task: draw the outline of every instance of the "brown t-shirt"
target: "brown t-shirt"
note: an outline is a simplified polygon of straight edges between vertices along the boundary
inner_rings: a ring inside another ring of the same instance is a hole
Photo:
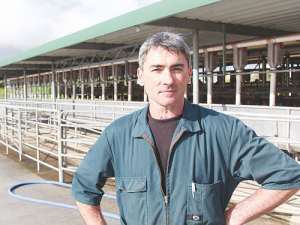
[[[148,113],[148,120],[156,146],[156,155],[161,172],[162,178],[162,185],[164,193],[166,194],[166,180],[167,164],[169,155],[170,147],[173,135],[176,128],[180,119],[181,119],[182,115],[173,118],[165,119],[159,120],[161,119],[156,119],[152,118]]]

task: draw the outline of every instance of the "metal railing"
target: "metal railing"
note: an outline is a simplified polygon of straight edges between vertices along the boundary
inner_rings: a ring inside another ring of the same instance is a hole
[[[19,106],[21,105],[0,104],[0,134],[1,136],[0,143],[6,146],[6,153],[8,154],[10,150],[18,152],[20,162],[24,156],[37,162],[37,171],[40,171],[40,164],[59,172],[59,181],[64,182],[64,172],[74,172],[88,150],[94,143],[105,128],[109,124],[116,119],[130,113],[132,109],[128,111],[124,106],[102,105],[100,110],[92,104],[93,110],[70,110],[52,109],[52,106],[48,108],[38,107],[42,105],[38,103],[25,103],[28,104],[36,104],[37,107]],[[57,164],[53,164],[53,160],[47,160],[47,158],[53,158],[57,160]],[[80,105],[88,109],[92,105],[86,104]]]
[[[93,102],[80,100],[75,102],[70,100],[69,102],[61,101],[54,104],[47,102],[0,102],[0,137],[1,135],[0,143],[6,146],[6,153],[13,151],[17,152],[20,160],[24,157],[36,161],[37,171],[40,171],[42,165],[50,168],[58,172],[59,176],[59,181],[63,183],[65,173],[73,173],[85,155],[88,150],[94,143],[102,132],[110,123],[119,118],[145,106],[145,103],[135,103],[100,101]],[[291,110],[287,110],[290,114],[274,114],[246,111],[248,112],[237,112],[241,107],[232,106],[231,110],[228,108],[221,110],[218,105],[207,105],[204,107],[214,108],[227,114],[238,117],[255,130],[257,130],[259,135],[265,136],[268,140],[276,145],[280,148],[294,154],[296,160],[299,161],[300,145],[299,135],[300,111],[298,108],[291,116]],[[262,122],[269,129],[272,133],[262,129]],[[50,158],[56,160],[47,160]]]

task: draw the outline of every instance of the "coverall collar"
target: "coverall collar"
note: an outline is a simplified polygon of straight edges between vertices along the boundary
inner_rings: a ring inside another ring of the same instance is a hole
[[[181,120],[180,120],[178,125],[186,131],[189,132],[197,132],[201,130],[202,130],[198,121],[197,115],[191,103],[186,99],[185,99],[183,112]],[[149,108],[149,104],[143,109],[142,109],[135,122],[135,123],[132,134],[133,137],[140,137],[146,132],[147,128],[149,125],[147,120],[147,116]]]

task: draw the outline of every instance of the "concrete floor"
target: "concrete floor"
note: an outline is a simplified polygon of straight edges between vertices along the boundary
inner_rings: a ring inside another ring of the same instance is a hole
[[[0,186],[0,224],[13,225],[17,224],[32,225],[65,224],[63,225],[73,224],[85,224],[77,210],[42,204],[17,199],[9,195],[7,191],[11,186],[24,182],[50,180],[58,181],[58,173],[45,167],[41,167],[41,172],[37,173],[35,162],[24,157],[20,163],[18,160],[18,155],[12,151],[8,154],[5,153],[5,147],[0,145],[0,177],[1,181]],[[267,225],[296,224],[300,224],[300,192],[298,194],[269,214],[259,218],[246,225],[254,225],[258,224]],[[75,205],[74,201],[70,194],[70,189],[63,187],[47,184],[35,184],[21,187],[15,190],[16,194],[24,196],[68,204]],[[236,190],[232,198],[231,203],[238,202],[247,197],[260,187],[253,182],[244,182]],[[114,214],[118,214],[118,208],[115,200],[108,199],[104,199],[101,204],[102,210]],[[113,181],[107,183],[105,192],[108,194],[115,194],[115,189]],[[106,217],[106,219],[109,225],[121,224],[118,220]],[[71,182],[71,177],[66,177],[67,182]]]
[[[48,205],[21,200],[13,197],[8,194],[8,189],[12,186],[20,183],[32,181],[41,181],[45,180],[28,169],[23,167],[20,163],[16,162],[8,157],[1,150],[0,159],[0,200],[0,224],[11,225],[16,225],[20,224],[29,225],[69,225],[79,225],[84,223],[78,211],[77,210]],[[68,188],[58,186],[49,184],[34,184],[20,187],[15,190],[16,194],[23,196],[57,202],[73,205],[75,205],[74,201],[70,194],[70,189]],[[113,200],[107,200],[102,203],[108,205],[112,208],[117,208],[116,202],[108,202]],[[106,218],[107,222],[112,225],[120,224],[118,220],[109,218]],[[103,207],[104,212],[108,207]]]

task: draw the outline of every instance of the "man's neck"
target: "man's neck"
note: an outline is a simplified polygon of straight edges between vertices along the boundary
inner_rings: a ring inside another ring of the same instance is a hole
[[[150,101],[149,110],[150,115],[154,118],[157,119],[167,119],[171,118],[176,117],[182,114],[183,112],[184,102],[184,98],[183,101],[178,104],[174,107],[166,107],[159,105],[156,104]]]

